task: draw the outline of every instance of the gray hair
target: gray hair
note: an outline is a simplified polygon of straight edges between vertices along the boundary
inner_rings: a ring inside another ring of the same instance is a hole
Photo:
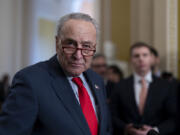
[[[62,29],[65,23],[66,22],[71,19],[79,20],[83,20],[89,22],[93,24],[96,30],[96,34],[97,36],[99,32],[98,31],[98,25],[95,19],[94,19],[90,16],[88,14],[82,13],[71,13],[69,14],[68,14],[62,17],[61,18],[59,21],[57,28],[57,35],[55,36],[61,36],[62,32]]]

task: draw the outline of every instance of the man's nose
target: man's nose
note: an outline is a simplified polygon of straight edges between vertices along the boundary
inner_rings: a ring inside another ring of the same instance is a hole
[[[144,59],[142,54],[141,56],[140,54],[139,59],[142,60]]]
[[[82,50],[81,49],[77,49],[73,56],[78,59],[82,58],[84,56],[82,54]]]

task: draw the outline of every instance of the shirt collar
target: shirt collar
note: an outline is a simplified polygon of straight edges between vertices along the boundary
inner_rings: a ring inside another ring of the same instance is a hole
[[[153,82],[152,81],[152,72],[151,71],[147,73],[144,78],[145,78],[145,80],[149,83]],[[140,76],[136,73],[134,73],[134,75],[135,83],[136,83],[140,82],[142,77]]]
[[[83,82],[84,82],[84,78],[85,79],[82,73],[78,76],[75,77],[79,77],[80,77],[82,81]],[[67,76],[68,80],[72,80],[72,78],[75,78],[71,76]]]

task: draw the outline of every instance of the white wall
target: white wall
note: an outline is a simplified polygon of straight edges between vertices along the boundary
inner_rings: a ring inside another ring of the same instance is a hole
[[[55,42],[51,41],[51,49],[42,49],[43,45],[39,45],[40,42],[38,38],[39,26],[39,19],[46,19],[53,23],[57,22],[62,15],[72,12],[77,12],[82,10],[81,2],[86,1],[84,0],[52,0],[0,0],[0,58],[0,77],[4,73],[9,73],[11,77],[19,70],[27,66],[35,63],[39,61],[47,59],[51,56],[55,54]],[[94,3],[99,3],[99,0],[86,0],[88,2],[93,4],[91,5],[98,6]],[[99,14],[95,11],[91,12],[94,16],[94,17],[99,19]],[[88,10],[83,12],[89,12]],[[55,29],[54,31],[54,37],[55,35]]]
[[[0,75],[2,75],[4,73],[8,73],[12,76],[20,66],[21,64],[20,59],[21,55],[19,49],[19,42],[20,42],[18,38],[19,38],[20,31],[19,26],[21,24],[19,20],[20,18],[20,16],[18,14],[21,9],[20,9],[18,5],[20,1],[21,0],[1,0],[0,3],[0,20],[1,18],[0,25],[0,66]]]

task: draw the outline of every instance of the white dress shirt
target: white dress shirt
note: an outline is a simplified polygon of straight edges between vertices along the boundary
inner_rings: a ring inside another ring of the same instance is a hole
[[[142,77],[140,76],[136,73],[134,73],[134,91],[136,103],[139,107],[139,101],[140,103],[139,99],[142,87],[141,84]],[[152,72],[149,72],[145,75],[144,79],[146,80],[147,84],[147,91],[149,87],[149,85],[152,81]]]

